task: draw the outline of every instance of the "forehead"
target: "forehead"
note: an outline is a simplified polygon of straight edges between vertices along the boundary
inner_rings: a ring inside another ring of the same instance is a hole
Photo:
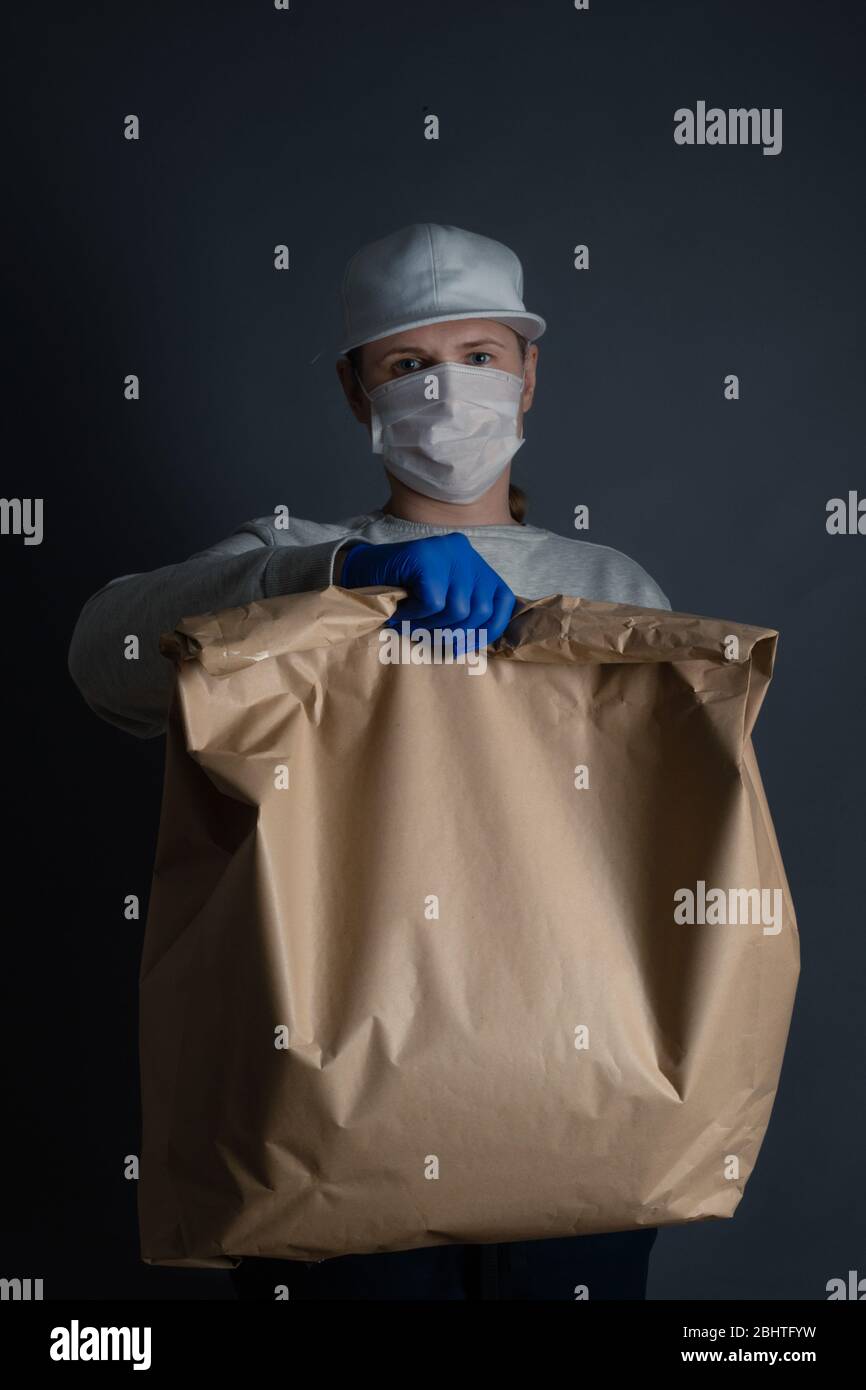
[[[506,350],[517,346],[517,336],[508,326],[493,320],[479,319],[453,320],[411,328],[387,336],[364,345],[362,351],[370,360],[378,361],[393,353],[407,353],[411,351],[456,353],[481,346],[498,346]]]

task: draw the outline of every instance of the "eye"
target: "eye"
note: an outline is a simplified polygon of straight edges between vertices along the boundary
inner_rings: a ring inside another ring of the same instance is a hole
[[[470,353],[470,357],[475,358],[483,357],[490,358],[493,355],[488,352],[482,351],[479,351]],[[474,365],[486,365],[486,363],[477,363]]]
[[[393,364],[395,370],[411,372],[418,370],[421,364],[420,359],[412,358],[406,358],[398,361]]]

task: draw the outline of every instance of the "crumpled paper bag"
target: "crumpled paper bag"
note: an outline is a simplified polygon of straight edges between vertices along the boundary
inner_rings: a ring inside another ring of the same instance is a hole
[[[139,1196],[142,1259],[152,1264],[229,1267],[245,1256],[311,1259],[439,1245],[558,1237],[732,1216],[758,1157],[778,1084],[800,965],[793,906],[750,738],[773,668],[777,632],[709,618],[563,597],[526,602],[480,666],[384,663],[381,627],[405,592],[334,587],[184,619],[160,647],[176,663],[161,820],[140,974],[143,1143]]]

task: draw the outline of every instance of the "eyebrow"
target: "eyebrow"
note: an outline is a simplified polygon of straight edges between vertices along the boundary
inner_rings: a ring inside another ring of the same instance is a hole
[[[400,356],[412,353],[421,357],[427,355],[428,350],[412,345],[399,345],[383,354],[377,361],[382,362],[395,355]],[[480,340],[466,341],[457,345],[458,349],[467,350],[480,347],[493,346],[503,350],[506,345],[498,340],[489,338]]]

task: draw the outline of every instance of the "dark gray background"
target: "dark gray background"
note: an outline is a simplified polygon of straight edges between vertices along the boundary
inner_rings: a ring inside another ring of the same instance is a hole
[[[287,15],[263,3],[42,6],[14,17],[5,182],[13,192],[9,280],[14,295],[7,411],[6,496],[44,496],[47,534],[40,548],[0,537],[7,574],[5,715],[7,912],[3,1273],[46,1278],[46,1296],[230,1297],[225,1275],[148,1269],[138,1263],[135,1186],[122,1180],[122,1157],[139,1150],[136,993],[141,926],[122,920],[123,895],[148,892],[162,779],[162,740],[140,743],[90,716],[66,673],[67,641],[82,601],[111,576],[173,563],[284,501],[296,515],[332,520],[382,503],[387,490],[336,384],[337,284],[347,257],[364,242],[417,219],[457,224],[509,243],[524,261],[527,306],[546,317],[536,400],[514,474],[530,495],[529,520],[568,535],[576,502],[591,506],[591,539],[634,555],[679,608],[779,629],[778,663],[755,741],[800,920],[804,972],[771,1129],[735,1218],[662,1231],[651,1263],[650,1298],[824,1299],[827,1279],[866,1267],[863,1173],[863,537],[826,535],[825,502],[866,484],[863,467],[863,9],[855,3],[602,3],[576,14],[569,0],[419,5],[294,0]],[[672,113],[701,99],[718,106],[783,107],[783,150],[676,147]],[[133,407],[121,399],[124,374],[140,373],[144,399]],[[122,140],[122,118],[132,111],[143,121],[138,145]],[[572,271],[571,247],[590,244],[591,273]],[[273,245],[290,245],[292,270],[272,270]],[[441,118],[439,143],[422,139],[426,109]],[[725,402],[721,380],[740,376],[741,401]]]

